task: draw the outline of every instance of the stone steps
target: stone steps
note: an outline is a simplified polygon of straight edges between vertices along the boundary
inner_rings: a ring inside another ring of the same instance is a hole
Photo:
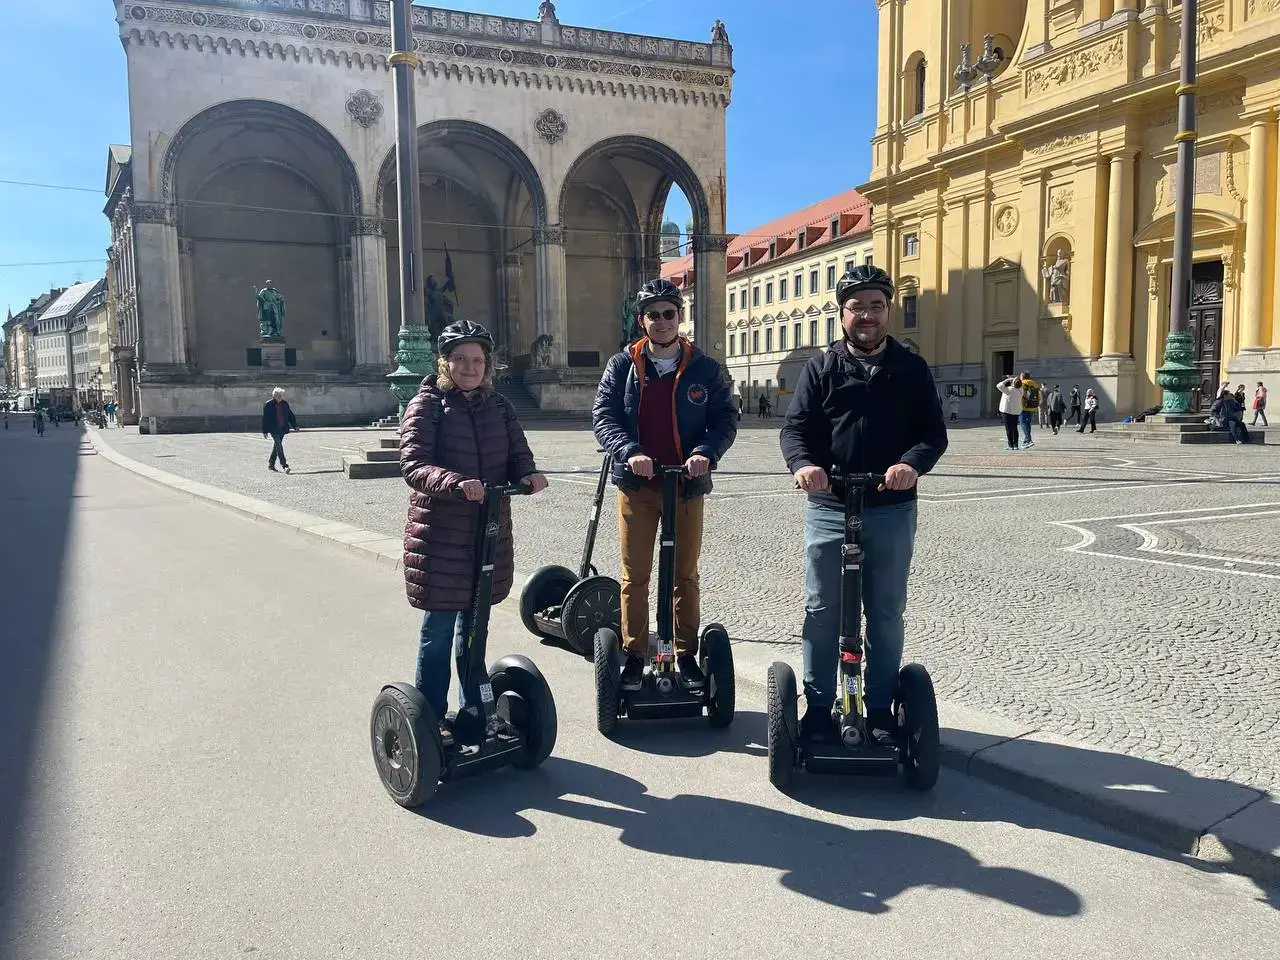
[[[1232,442],[1231,437],[1226,431],[1210,429],[1201,416],[1195,420],[1183,419],[1136,423],[1118,423],[1102,428],[1110,437],[1138,442],[1167,442],[1182,445],[1197,445],[1228,444]],[[1265,444],[1265,431],[1250,429],[1250,444]]]

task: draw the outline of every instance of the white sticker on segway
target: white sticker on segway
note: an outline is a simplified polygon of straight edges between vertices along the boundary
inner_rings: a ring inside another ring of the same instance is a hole
[[[491,684],[487,683],[482,683],[479,688],[481,700],[486,704],[490,704],[494,702],[493,690]]]

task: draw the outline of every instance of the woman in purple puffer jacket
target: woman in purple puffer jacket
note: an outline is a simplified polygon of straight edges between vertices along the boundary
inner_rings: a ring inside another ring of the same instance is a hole
[[[528,484],[536,494],[547,487],[546,477],[540,474],[513,408],[493,388],[493,338],[483,326],[464,320],[448,325],[438,338],[438,372],[424,380],[405,410],[400,433],[400,472],[411,489],[404,545],[404,571],[409,604],[425,612],[421,631],[415,684],[440,720],[445,718],[450,678],[450,653],[459,650],[470,630],[476,569],[476,537],[485,485]],[[511,591],[514,564],[510,501],[503,500],[493,582],[493,603],[500,603]]]

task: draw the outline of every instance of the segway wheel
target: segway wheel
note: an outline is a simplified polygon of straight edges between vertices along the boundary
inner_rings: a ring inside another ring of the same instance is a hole
[[[708,625],[703,631],[701,640],[700,659],[703,670],[707,677],[708,715],[711,726],[717,728],[727,727],[733,721],[735,713],[736,688],[732,648],[727,632],[723,626],[717,623]]]
[[[936,699],[930,675],[921,664],[905,665],[900,672],[895,705],[901,746],[900,754],[903,779],[907,786],[922,792],[932,789],[938,779],[940,756],[940,738]]]
[[[619,718],[620,686],[622,653],[618,634],[610,628],[604,628],[596,632],[594,639],[594,659],[596,690],[597,728],[602,735],[609,736],[614,732]]]
[[[490,680],[499,710],[506,720],[520,731],[525,740],[525,746],[514,766],[525,769],[536,768],[550,756],[554,748],[558,732],[558,719],[554,698],[545,679],[536,666],[525,656],[509,655],[496,662],[490,673]]]
[[[606,627],[616,631],[620,629],[620,584],[610,577],[592,576],[575,584],[569,591],[563,602],[561,620],[568,642],[586,658],[594,658],[594,638],[597,631]]]
[[[374,703],[371,715],[371,738],[374,761],[384,788],[397,804],[410,809],[421,806],[435,794],[441,773],[441,752],[439,722],[423,696],[415,687],[405,684],[384,686]]]
[[[770,782],[779,789],[784,789],[790,784],[796,765],[799,730],[797,707],[797,686],[795,674],[791,667],[785,663],[775,662],[768,668],[766,690],[767,716],[767,740]]]
[[[529,632],[545,639],[556,639],[540,629],[534,618],[535,614],[554,606],[562,604],[569,591],[577,581],[576,573],[562,566],[546,566],[536,570],[526,583],[521,593],[520,608],[522,621]]]

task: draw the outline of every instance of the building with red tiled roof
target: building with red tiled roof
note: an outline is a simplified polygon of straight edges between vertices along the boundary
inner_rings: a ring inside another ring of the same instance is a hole
[[[839,276],[852,265],[872,261],[871,204],[855,190],[849,190],[732,237],[727,249],[726,278],[725,358],[737,395],[741,397],[745,415],[756,415],[760,397],[768,398],[773,415],[783,414],[800,370],[807,358],[825,349],[838,335],[834,287]],[[691,299],[694,287],[694,265],[692,255],[664,262],[661,275],[675,283]],[[914,297],[904,296],[902,322],[908,338],[915,316]]]

